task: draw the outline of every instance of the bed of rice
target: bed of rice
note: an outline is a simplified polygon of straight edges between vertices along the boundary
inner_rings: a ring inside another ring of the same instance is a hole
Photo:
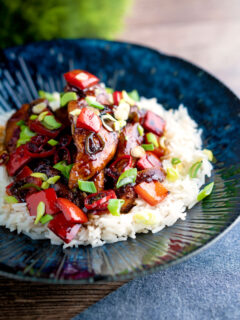
[[[178,165],[180,174],[179,179],[174,182],[164,181],[164,186],[171,192],[161,203],[154,207],[151,206],[141,199],[137,199],[137,205],[127,214],[123,214],[119,216],[106,215],[96,216],[89,222],[85,226],[81,228],[76,238],[68,244],[65,243],[48,229],[46,225],[34,225],[34,218],[30,216],[25,203],[9,204],[4,204],[3,199],[5,192],[5,188],[11,181],[7,175],[4,167],[0,167],[0,177],[1,181],[0,190],[0,204],[1,208],[0,217],[0,225],[7,227],[12,231],[17,230],[18,233],[23,233],[34,239],[40,239],[49,238],[52,244],[61,245],[65,247],[83,245],[101,246],[105,243],[126,240],[128,237],[135,238],[137,233],[158,232],[166,226],[171,226],[179,219],[185,219],[186,213],[186,209],[194,206],[198,194],[201,186],[205,183],[205,177],[211,175],[212,166],[208,160],[207,155],[202,151],[201,130],[197,129],[197,124],[191,119],[185,107],[180,105],[178,110],[172,110],[166,111],[162,106],[157,103],[156,99],[148,99],[142,98],[140,103],[141,107],[151,110],[163,117],[166,121],[166,145],[170,153],[163,162],[164,170],[172,166],[171,161],[173,157],[179,158],[182,162]],[[202,165],[198,173],[197,178],[191,179],[187,173],[192,164],[202,159]],[[0,124],[4,124],[11,114],[0,115]]]

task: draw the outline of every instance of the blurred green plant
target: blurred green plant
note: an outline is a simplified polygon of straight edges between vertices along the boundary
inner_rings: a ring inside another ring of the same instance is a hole
[[[67,38],[90,37],[112,39],[120,31],[123,25],[123,18],[130,8],[132,0],[0,0],[0,44],[2,48],[4,47],[22,44],[33,41],[44,40],[48,40],[56,38]]]

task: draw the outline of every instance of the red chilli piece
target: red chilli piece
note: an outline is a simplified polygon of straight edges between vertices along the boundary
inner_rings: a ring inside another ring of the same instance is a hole
[[[45,204],[45,213],[51,215],[55,214],[60,211],[56,205],[57,200],[57,196],[55,190],[52,188],[50,188],[45,190],[34,193],[28,196],[27,195],[26,201],[30,216],[36,216],[37,214],[37,207],[40,201],[44,202]]]
[[[16,174],[18,170],[19,170],[31,160],[31,155],[27,154],[26,149],[26,145],[20,145],[15,151],[11,153],[8,161],[6,165],[6,168],[9,176],[12,176]]]
[[[87,217],[80,208],[73,203],[67,199],[63,198],[58,198],[57,201],[57,205],[60,211],[62,211],[67,221],[71,223],[78,223],[80,224],[88,222],[88,218]]]
[[[98,133],[102,125],[102,123],[100,119],[94,112],[87,108],[83,108],[79,116],[78,117],[76,127],[78,128],[82,128]]]
[[[123,155],[114,161],[111,165],[108,170],[108,175],[109,175],[114,179],[118,178],[120,175],[122,173],[127,170],[131,168],[132,166],[133,161],[132,160],[132,156],[128,155]]]
[[[25,178],[31,175],[33,172],[28,166],[24,166],[22,170],[16,175],[16,180],[20,180]]]
[[[112,97],[113,95],[113,99],[114,105],[118,106],[122,98],[122,92],[120,91],[115,91],[114,93],[113,91]]]
[[[62,128],[53,130],[48,129],[43,126],[40,121],[36,120],[31,121],[30,119],[29,124],[29,128],[33,131],[41,135],[49,137],[49,138],[53,138],[57,137],[60,132]],[[49,111],[49,115],[53,115],[50,113]]]
[[[159,136],[162,136],[164,132],[166,124],[165,120],[161,118],[161,117],[150,111],[147,111],[147,112],[144,118],[143,125],[144,129],[147,131],[153,132]]]
[[[155,154],[151,152],[146,152],[146,153],[143,157],[138,160],[137,165],[138,169],[142,170],[152,168],[160,168],[162,167],[162,163],[161,162]]]
[[[6,194],[10,196],[12,195],[11,188],[14,184],[14,182],[10,183],[10,184],[6,186]]]
[[[114,191],[112,190],[107,190],[97,193],[91,194],[85,198],[84,202],[84,206],[85,206],[87,210],[100,210],[107,209],[108,203],[110,199],[116,199],[117,197]]]
[[[80,224],[76,224],[74,225],[68,221],[65,217],[63,213],[59,213],[54,216],[54,218],[48,224],[48,228],[66,243],[68,243],[72,241],[76,236],[81,226]]]
[[[66,81],[67,82],[71,85],[72,85],[82,90],[83,90],[92,86],[98,83],[99,81],[99,79],[97,77],[90,73],[86,71],[80,70],[73,70],[64,74],[64,77]]]

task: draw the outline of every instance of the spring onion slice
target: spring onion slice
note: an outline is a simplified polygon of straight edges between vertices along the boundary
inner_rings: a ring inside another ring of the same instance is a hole
[[[43,120],[45,117],[45,115],[46,117],[49,112],[47,111],[43,111],[45,112],[41,112],[38,117],[38,121],[43,121]]]
[[[58,143],[59,142],[54,139],[50,139],[48,142],[48,144],[52,146],[56,146]]]
[[[68,104],[70,101],[77,100],[77,94],[74,92],[67,92],[63,94],[60,99],[60,106],[62,107]]]
[[[32,109],[33,113],[38,114],[39,114],[44,111],[47,107],[47,104],[44,102],[42,102],[36,105],[34,105]],[[30,119],[33,120],[35,119]]]
[[[214,182],[211,182],[211,183],[205,186],[199,193],[197,197],[197,201],[201,201],[202,200],[206,197],[211,194],[212,191],[214,186]]]
[[[63,176],[68,179],[69,179],[70,172],[73,166],[73,164],[67,165],[66,161],[61,161],[59,162],[52,167],[60,171]]]
[[[176,165],[182,162],[181,161],[179,158],[172,158],[171,163],[174,165]]]
[[[78,180],[78,185],[80,190],[85,192],[92,193],[96,193],[97,191],[96,187],[93,181],[86,181]]]
[[[33,183],[27,183],[23,185],[24,186],[19,187],[19,190],[29,189],[30,188],[34,188],[38,191],[41,191],[41,188],[35,184]]]
[[[58,175],[51,177],[47,179],[47,183],[50,184],[55,184],[60,178],[60,176]]]
[[[34,172],[36,173],[32,173],[31,176],[36,178],[40,178],[41,180],[46,181],[48,178],[46,174],[39,172]]]
[[[105,90],[107,93],[112,94],[114,91],[112,88],[106,87]]]
[[[46,115],[42,121],[43,126],[50,130],[54,130],[59,128],[63,125],[61,123],[57,122],[54,116],[52,115],[47,115],[47,117]]]
[[[111,121],[116,122],[117,120],[109,114],[105,114],[107,115],[103,115],[101,118],[103,126],[109,131],[113,131],[113,128],[109,126],[106,122],[107,120]]]
[[[20,127],[23,125],[25,125],[25,121],[23,120],[21,120],[17,122],[16,125]]]
[[[104,106],[98,102],[97,102],[95,97],[87,96],[85,99],[85,100],[88,104],[88,105],[101,110],[104,109]]]
[[[151,143],[156,147],[160,146],[159,145],[158,140],[155,134],[151,133],[147,133],[146,136],[147,142],[151,144]]]
[[[48,189],[50,185],[49,184],[47,181],[44,181],[41,186],[41,188],[45,190],[46,189]]]
[[[173,168],[167,168],[167,174],[166,176],[167,180],[172,181],[170,182],[175,182],[179,177],[178,172]]]
[[[138,123],[138,127],[137,127],[139,135],[142,136],[144,135],[144,128],[139,124]]]
[[[125,200],[121,199],[110,199],[108,203],[108,209],[110,213],[114,216],[118,216],[120,215],[120,211],[123,204],[124,204]]]
[[[134,91],[128,92],[128,96],[135,101],[139,101],[140,99],[139,94],[137,90],[132,90]]]
[[[17,143],[17,147],[18,147],[23,144],[25,144],[31,140],[31,138],[35,136],[37,134],[35,133],[29,129],[29,127],[25,125],[21,125],[20,129],[21,129],[20,135],[18,140]]]
[[[38,91],[39,96],[42,98],[44,98],[48,100],[49,102],[54,101],[56,100],[55,96],[52,94],[48,92],[46,92],[42,90]]]
[[[29,119],[31,120],[35,120],[39,117],[36,115],[32,114]]]
[[[124,185],[131,183],[135,183],[137,175],[137,170],[136,168],[132,168],[125,171],[119,176],[116,186],[116,188],[119,188],[123,186]]]
[[[4,199],[5,203],[11,204],[18,203],[18,199],[17,201],[16,197],[12,196],[5,196]]]
[[[196,178],[197,176],[197,174],[199,170],[202,165],[202,161],[199,161],[195,163],[190,167],[189,172],[189,176],[192,178]]]
[[[212,161],[213,159],[213,155],[212,151],[208,149],[204,149],[203,151],[207,156],[209,161]]]
[[[141,145],[144,150],[147,151],[153,151],[154,150],[154,146],[151,142],[151,144],[143,144]]]
[[[40,220],[40,221],[43,225],[44,224],[48,223],[49,221],[53,220],[53,216],[48,214],[44,215]]]
[[[37,207],[37,214],[34,224],[38,224],[38,223],[43,216],[45,212],[45,203],[42,201],[40,201]]]

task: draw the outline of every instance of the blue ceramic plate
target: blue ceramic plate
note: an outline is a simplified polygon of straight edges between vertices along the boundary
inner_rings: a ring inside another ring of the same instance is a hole
[[[212,150],[217,159],[211,180],[215,180],[215,188],[211,195],[188,212],[187,219],[176,223],[173,227],[167,228],[156,234],[141,234],[134,240],[105,245],[98,248],[85,247],[64,250],[59,246],[50,245],[49,240],[34,241],[26,236],[10,232],[2,226],[0,230],[0,274],[17,279],[56,283],[88,283],[96,281],[111,281],[128,279],[164,268],[188,258],[214,240],[238,220],[240,204],[239,197],[240,185],[239,181],[240,169],[239,163],[240,151],[239,137],[240,101],[230,90],[212,76],[195,66],[181,59],[165,55],[151,49],[133,44],[84,39],[86,40],[64,40],[36,43],[25,46],[8,49],[1,53],[0,86],[0,98],[1,112],[9,111],[37,97],[37,91],[41,89],[48,91],[61,90],[64,85],[62,74],[72,68],[86,69],[95,74],[110,87],[129,90],[137,89],[142,97],[155,97],[167,108],[177,108],[181,102],[188,107],[191,116],[203,130],[204,147]]]

